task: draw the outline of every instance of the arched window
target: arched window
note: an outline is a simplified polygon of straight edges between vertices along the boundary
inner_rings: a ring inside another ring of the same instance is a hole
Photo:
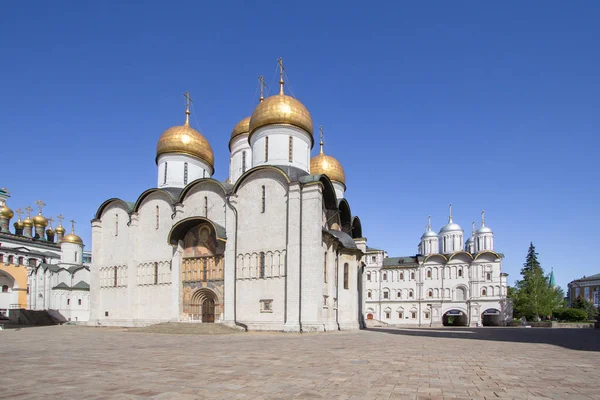
[[[417,313],[416,311],[412,311],[411,309],[411,317],[412,319],[416,319],[417,317]]]
[[[427,272],[427,278],[431,278],[432,277],[432,273],[430,269],[428,269]]]
[[[202,261],[202,279],[203,281],[207,281],[208,275],[208,260],[205,258],[203,258]]]
[[[486,288],[483,288],[481,294],[482,292],[482,296],[487,296],[487,292]]]
[[[366,275],[368,283],[369,282],[371,281],[371,274],[369,271]]]
[[[70,305],[70,299],[67,299],[67,305]]]
[[[424,314],[424,318],[427,319],[431,318],[430,317],[430,314],[427,310]]]
[[[398,311],[398,317],[399,319],[403,319],[403,313],[402,311]]]
[[[265,137],[264,160],[266,163],[268,160],[269,142],[268,137]]]
[[[155,219],[156,217],[155,229],[158,230],[159,228],[159,207],[157,204],[156,208],[156,212]]]
[[[265,213],[266,209],[266,189],[264,185],[262,187],[262,209],[261,213]]]
[[[397,290],[397,298],[400,299],[402,298],[402,290],[398,289],[400,290]]]
[[[9,255],[8,258],[8,264],[10,265],[14,264],[14,257],[13,255]]]
[[[78,262],[78,253],[76,252],[74,252],[74,261],[77,262]]]
[[[118,271],[116,265],[114,268],[114,287],[117,287],[118,283]]]
[[[486,279],[489,281],[492,280],[492,275],[489,271],[486,275]]]
[[[164,179],[163,184],[166,184],[167,182],[167,162],[165,162],[164,165]]]
[[[414,293],[412,289],[410,290],[409,291],[409,298],[413,298],[414,297]]]
[[[188,181],[188,164],[186,161],[184,164],[184,185],[187,185]]]
[[[403,281],[404,279],[404,273],[402,272],[400,272],[399,277],[399,279]]]
[[[206,195],[204,198],[204,217],[208,218],[207,212],[208,214],[208,200]]]
[[[154,283],[155,285],[158,284],[158,262],[155,262],[154,265]]]
[[[350,264],[346,263],[344,265],[344,289],[348,289],[349,287],[349,265]]]
[[[411,272],[410,277],[411,280],[414,280],[415,279],[415,275],[414,272]]]
[[[390,319],[391,317],[391,312],[387,311],[385,313],[386,319]]]
[[[324,255],[324,267],[323,271],[324,275],[324,283],[327,283],[327,252],[325,252]]]
[[[387,281],[387,274],[385,271],[382,276],[382,280],[385,281]]]
[[[389,299],[389,291],[386,289],[384,289],[383,294],[383,298],[385,299]]]
[[[289,141],[288,148],[289,146],[288,153],[289,153],[288,156],[290,164],[292,161],[293,163],[293,137],[291,136],[289,136]]]
[[[433,297],[433,292],[430,288],[430,290],[428,290],[428,297],[431,298]]]
[[[82,305],[82,300],[80,299],[78,299],[78,305]]]
[[[372,292],[370,290],[367,292],[367,296],[369,299],[372,298]]]
[[[18,265],[24,265],[24,259],[23,257],[19,257],[18,260]]]
[[[458,277],[462,277],[463,276],[463,272],[462,268],[459,268],[458,271]]]
[[[243,151],[242,154],[242,173],[245,173],[246,171],[246,151]]]
[[[3,293],[7,293],[9,289],[8,285],[3,285],[2,287],[2,291]]]
[[[118,218],[118,214],[115,214],[115,236],[118,236],[118,227],[119,229],[118,221],[119,223]]]
[[[259,256],[259,276],[260,278],[264,278],[265,276],[265,253],[263,252],[261,252]]]

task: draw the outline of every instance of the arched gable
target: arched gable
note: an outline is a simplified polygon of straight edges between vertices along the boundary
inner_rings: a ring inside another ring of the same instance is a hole
[[[197,186],[207,185],[216,186],[220,192],[222,192],[224,197],[228,194],[228,189],[223,183],[216,180],[212,178],[202,178],[195,180],[188,184],[182,191],[179,196],[177,200],[178,203],[182,203],[192,189]]]
[[[351,234],[352,232],[352,217],[350,207],[348,201],[344,198],[339,201],[338,207],[340,218],[342,230],[346,233]]]
[[[436,258],[440,258],[442,264],[448,261],[448,258],[442,254],[430,254],[425,258],[423,262],[427,262],[432,259]]]
[[[151,194],[156,193],[162,196],[167,200],[173,211],[174,211],[174,206],[176,199],[168,192],[162,189],[156,188],[152,188],[145,191],[139,196],[134,205],[132,211],[134,212],[138,212],[141,205],[144,200]]]
[[[95,219],[101,219],[103,213],[106,208],[110,205],[114,203],[120,204],[124,207],[128,214],[132,212],[134,207],[134,203],[127,202],[121,199],[117,198],[111,198],[102,203],[100,207],[98,209],[95,215]]]
[[[448,259],[448,261],[450,261],[456,257],[463,257],[468,259],[467,262],[473,260],[473,256],[469,253],[465,251],[458,251],[453,253],[452,253]]]
[[[354,239],[363,237],[362,231],[362,227],[361,222],[358,216],[354,216],[352,219],[352,233],[351,235]]]
[[[168,243],[173,246],[177,246],[179,240],[182,240],[186,233],[193,227],[202,223],[207,223],[211,225],[215,231],[217,240],[223,241],[227,240],[225,228],[209,219],[202,217],[192,217],[186,218],[176,223],[171,229],[167,237]]]
[[[260,171],[267,170],[271,170],[281,174],[289,185],[291,181],[288,175],[280,168],[274,166],[266,165],[264,166],[259,166],[252,168],[244,173],[240,177],[236,182],[232,189],[233,194],[237,192],[241,185],[247,178],[256,173]]]
[[[485,250],[480,252],[474,257],[474,260],[476,260],[485,255],[491,255],[495,258],[493,259],[498,259],[503,258],[501,255],[493,251],[489,250]]]

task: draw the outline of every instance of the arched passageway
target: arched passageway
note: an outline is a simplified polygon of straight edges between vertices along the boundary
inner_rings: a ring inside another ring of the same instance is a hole
[[[502,316],[500,310],[491,308],[484,311],[481,316],[482,324],[484,326],[503,326]]]
[[[184,304],[184,312],[188,313],[192,320],[201,321],[205,323],[211,323],[215,321],[215,311],[218,300],[217,295],[211,290],[206,288],[202,288],[195,291],[187,304]]]
[[[443,322],[442,320],[444,326],[468,326],[468,319],[466,313],[460,310],[456,309],[451,309],[446,312],[443,316]]]

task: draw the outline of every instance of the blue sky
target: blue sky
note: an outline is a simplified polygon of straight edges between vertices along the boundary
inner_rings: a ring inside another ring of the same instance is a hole
[[[100,203],[112,196],[134,201],[140,193],[156,184],[155,145],[164,129],[184,122],[183,92],[189,89],[194,100],[194,115],[216,154],[216,179],[225,180],[228,169],[228,138],[235,123],[252,112],[257,100],[257,75],[264,74],[274,94],[276,59],[283,56],[292,92],[311,111],[315,125],[324,125],[326,152],[340,160],[346,170],[349,201],[354,215],[359,215],[370,246],[386,249],[390,256],[414,254],[429,214],[437,230],[447,221],[448,203],[454,203],[454,218],[469,235],[471,221],[479,221],[481,208],[486,210],[486,223],[495,231],[496,249],[506,255],[503,266],[511,282],[518,277],[530,240],[536,245],[543,267],[549,272],[553,266],[558,283],[564,287],[572,279],[600,272],[590,256],[597,243],[599,188],[597,158],[600,124],[600,47],[600,3],[544,1],[491,3],[485,2],[376,3],[284,2],[112,2],[7,2],[0,14],[0,128],[4,160],[0,185],[11,190],[10,207],[16,210],[43,198],[46,217],[61,214],[78,221],[77,231],[91,249],[90,221]]]

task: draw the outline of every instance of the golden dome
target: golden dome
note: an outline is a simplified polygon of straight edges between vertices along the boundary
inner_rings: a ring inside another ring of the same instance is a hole
[[[64,227],[61,226],[63,225],[59,225],[56,229],[55,232],[58,234],[63,234],[64,236],[65,231]]]
[[[81,238],[75,234],[73,233],[71,233],[66,235],[61,239],[61,243],[71,243],[83,245],[83,242]]]
[[[48,223],[47,219],[43,216],[42,217],[41,213],[33,217],[33,222],[35,226],[47,227]]]
[[[345,172],[340,162],[333,157],[324,154],[323,149],[322,127],[321,129],[320,154],[311,158],[310,163],[310,174],[324,174],[328,176],[330,180],[339,182],[345,185]]]
[[[6,218],[4,219],[10,220],[14,215],[14,213],[8,206],[4,205],[1,207],[0,208],[0,216]]]
[[[189,111],[186,111],[186,121],[184,125],[171,127],[164,132],[159,139],[157,146],[156,159],[158,162],[158,158],[161,154],[172,153],[179,153],[188,155],[199,158],[207,163],[214,169],[214,155],[211,146],[204,136],[189,125]]]
[[[247,117],[239,121],[236,125],[232,131],[231,136],[231,140],[240,135],[249,133],[250,129],[249,129],[251,117]]]
[[[47,229],[46,232],[47,235],[50,236],[54,235],[55,232],[54,231],[51,227]]]
[[[20,230],[24,229],[24,224],[20,219],[13,224],[14,228]]]
[[[22,222],[24,226],[28,226],[29,227],[33,226],[33,221],[29,218],[27,218]]]
[[[310,113],[302,103],[294,98],[286,95],[281,90],[280,94],[269,97],[259,103],[253,112],[250,120],[249,127],[250,135],[257,129],[264,126],[275,124],[286,124],[295,126],[304,130],[310,134],[312,139],[313,131],[313,125]]]

